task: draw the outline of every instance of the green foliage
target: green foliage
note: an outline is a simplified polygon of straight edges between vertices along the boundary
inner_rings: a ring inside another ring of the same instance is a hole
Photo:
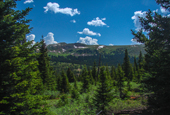
[[[93,102],[95,106],[99,111],[102,110],[102,114],[105,115],[106,113],[106,108],[109,104],[109,103],[113,98],[113,94],[111,92],[111,88],[108,83],[108,80],[106,76],[106,71],[104,69],[106,68],[102,67],[101,66],[100,75],[100,83],[95,95],[94,96]]]
[[[47,54],[48,53],[47,50],[46,45],[44,39],[42,39],[40,48],[40,54],[37,58],[38,62],[39,62],[39,66],[38,67],[41,74],[41,77],[43,81],[43,83],[47,90],[55,90],[56,88],[56,81],[55,77],[53,73],[53,69],[50,65],[50,59]]]
[[[62,80],[61,84],[61,88],[59,89],[62,89],[62,92],[67,93],[70,91],[70,85],[67,77],[65,73],[64,72],[63,70],[61,73]]]
[[[124,74],[125,76],[124,72],[121,67],[120,64],[118,64],[117,73],[116,72],[117,78],[117,87],[119,91],[120,95],[119,95],[122,100],[124,98],[123,94],[124,80]]]
[[[131,76],[130,75],[131,71],[131,67],[130,63],[127,49],[125,51],[125,55],[123,63],[122,68],[125,74],[125,76],[127,79],[128,81],[130,79],[131,81]]]
[[[74,99],[78,100],[79,99],[79,95],[78,91],[74,88],[73,89],[71,92],[71,97]]]
[[[36,58],[39,54],[35,53],[36,48],[39,44],[36,43],[34,46],[30,47],[31,46],[31,42],[26,42],[25,37],[25,35],[29,33],[31,29],[29,27],[27,24],[30,20],[25,19],[26,15],[28,14],[31,9],[29,8],[24,9],[26,10],[18,11],[20,10],[15,11],[14,8],[16,8],[16,1],[14,0],[7,0],[3,1],[0,1],[0,53],[0,104],[0,113],[2,114],[9,115],[30,114],[34,114],[38,115],[42,114],[46,114],[48,110],[48,108],[45,103],[42,102],[42,101],[44,97],[40,95],[41,92],[43,88],[42,80],[40,76],[40,73],[38,69],[38,62]]]
[[[67,73],[67,75],[69,82],[74,82],[74,77],[75,77],[73,73],[70,68],[68,68]]]
[[[170,65],[169,67],[170,57],[169,53],[170,51],[170,43],[169,40],[168,41],[170,29],[169,30],[170,24],[170,18],[166,16],[162,16],[156,12],[154,13],[149,10],[147,13],[146,18],[140,18],[142,27],[146,31],[148,31],[148,37],[145,36],[142,32],[142,30],[136,33],[132,31],[132,34],[137,38],[139,42],[144,43],[145,43],[145,48],[146,52],[145,59],[146,62],[144,66],[145,70],[145,75],[150,75],[146,77],[148,78],[144,78],[142,82],[144,83],[146,88],[151,92],[154,92],[154,95],[149,97],[148,104],[156,111],[164,112],[164,111],[168,112],[165,114],[169,114],[169,110],[170,102],[169,104],[170,99],[168,95],[170,95],[170,79],[169,75]],[[156,0],[157,2],[163,6],[166,6],[166,8],[169,8],[169,1],[161,0]],[[155,25],[157,26],[152,26],[150,25],[151,23]]]

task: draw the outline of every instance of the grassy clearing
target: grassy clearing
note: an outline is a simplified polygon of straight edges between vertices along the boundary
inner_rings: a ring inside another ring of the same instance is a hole
[[[56,97],[54,99],[50,99],[46,101],[49,105],[51,105],[49,114],[47,115],[94,115],[100,110],[96,110],[98,109],[94,107],[92,99],[97,88],[97,86],[92,85],[90,86],[90,90],[88,93],[84,93],[80,94],[79,100],[74,100],[71,98],[71,94],[69,94],[67,95],[68,99],[68,104],[59,107],[58,105],[60,100],[60,94],[61,93],[53,91],[55,92],[45,91],[47,92],[43,95],[56,95],[52,97]],[[116,113],[125,110],[138,109],[145,108],[145,105],[142,105],[141,102],[141,98],[136,99],[138,100],[133,100],[129,98],[124,98],[126,99],[122,100],[119,98],[119,92],[117,92],[116,93],[114,88],[114,86],[112,92],[115,92],[115,93],[116,94],[112,96],[116,97],[110,102],[108,108],[107,106],[108,112],[109,113]],[[139,96],[139,92],[135,92],[134,89],[140,89],[140,84],[135,84],[137,83],[132,82],[132,91],[129,91],[127,95],[128,96]],[[81,82],[77,82],[78,86],[78,90],[80,91],[82,84]],[[73,89],[74,85],[74,83],[71,83],[71,89]],[[128,82],[125,82],[125,86],[127,83]]]

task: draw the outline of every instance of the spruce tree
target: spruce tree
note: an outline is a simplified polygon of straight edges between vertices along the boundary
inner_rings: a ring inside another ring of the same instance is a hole
[[[40,50],[39,50],[41,55],[39,55],[37,59],[39,63],[39,66],[38,67],[41,74],[41,77],[43,81],[43,83],[46,89],[50,90],[54,90],[56,89],[56,85],[55,81],[56,81],[54,78],[53,69],[50,65],[50,59],[48,55],[47,47],[43,38],[40,43],[43,45],[40,46]]]
[[[143,80],[143,82],[148,90],[150,92],[154,92],[153,96],[148,97],[148,101],[149,107],[151,107],[154,111],[154,113],[161,114],[170,114],[169,110],[170,106],[170,97],[169,99],[170,91],[169,93],[170,87],[170,71],[169,73],[170,68],[169,63],[170,65],[170,54],[169,56],[170,48],[170,43],[169,39],[170,35],[169,36],[170,31],[169,26],[170,28],[170,18],[167,16],[162,16],[162,15],[155,12],[154,13],[149,10],[146,15],[146,18],[140,18],[142,28],[146,31],[148,31],[147,37],[143,34],[143,30],[141,30],[137,32],[132,31],[132,35],[133,34],[137,40],[137,41],[145,44],[145,52],[146,50],[145,59],[146,63],[145,64],[145,76],[146,76]],[[170,6],[170,4],[169,0],[155,0],[163,7],[169,10]]]
[[[108,79],[111,80],[110,72],[109,71],[108,66],[106,66],[106,74]]]
[[[92,71],[91,71],[90,67],[88,67],[88,71],[89,81],[91,84],[95,84],[93,83],[95,82],[92,75]]]
[[[20,10],[15,11],[14,8],[16,8],[16,1],[14,0],[7,0],[3,1],[0,1],[0,53],[0,108],[0,114],[11,115],[17,115],[21,114],[30,115],[35,114],[37,115],[42,114],[46,114],[47,112],[47,107],[45,103],[43,102],[43,98],[40,94],[43,88],[42,80],[40,76],[40,73],[38,69],[38,61],[35,59],[38,54],[34,52],[36,49],[37,44],[30,48],[28,47],[31,43],[32,42],[27,42],[21,43],[21,41],[25,41],[25,35],[29,33],[31,29],[27,24],[30,20],[25,19],[25,17],[29,12],[32,9],[28,8],[24,9],[26,10],[18,11]],[[44,105],[44,108],[42,108],[42,105]]]
[[[130,64],[127,48],[125,51],[125,55],[123,63],[122,68],[125,74],[126,79],[129,80],[130,78],[130,74],[131,70],[130,67],[131,69]]]
[[[114,66],[112,66],[111,69],[111,73],[110,74],[112,79],[115,80],[116,80],[116,70]]]
[[[70,90],[70,85],[67,77],[63,70],[62,69],[61,75],[62,81],[61,86],[63,94],[64,93],[68,93]]]
[[[57,75],[57,82],[56,80],[57,86],[57,90],[61,92],[62,92],[62,79],[61,75]]]
[[[96,63],[95,60],[92,68],[92,74],[93,78],[95,81],[96,84],[97,80],[97,74],[96,67]]]
[[[102,115],[106,115],[106,108],[111,100],[113,99],[113,94],[111,92],[111,85],[110,87],[106,76],[106,72],[104,67],[101,67],[100,72],[100,82],[95,94],[93,100],[93,102],[96,108],[100,111],[102,110]]]
[[[82,83],[83,83],[82,87],[82,91],[85,92],[89,91],[90,80],[87,70],[86,66],[85,64],[82,72],[82,80],[83,78]]]
[[[73,73],[69,67],[67,70],[67,76],[70,83],[73,82],[74,82],[74,77],[75,77]]]
[[[143,59],[142,52],[140,51],[138,63],[139,67],[139,69],[141,69],[143,65]]]
[[[137,71],[138,69],[137,60],[136,62],[136,57],[134,57],[134,71]]]
[[[118,65],[117,72],[117,86],[120,94],[120,98],[123,99],[123,94],[124,80],[124,74],[125,76],[124,72],[121,67],[119,63]]]

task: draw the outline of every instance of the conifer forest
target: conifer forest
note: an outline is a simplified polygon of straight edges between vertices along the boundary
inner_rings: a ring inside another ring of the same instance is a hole
[[[40,41],[32,45],[32,41],[26,41],[26,34],[29,34],[33,28],[28,23],[32,20],[26,18],[32,8],[27,8],[20,11],[14,9],[19,1],[15,0],[0,0],[0,114],[3,115],[124,115],[170,115],[170,33],[170,17],[163,16],[156,12],[154,13],[149,10],[146,14],[146,18],[140,17],[141,26],[144,27],[139,31],[129,30],[137,41],[143,44],[136,46],[139,50],[135,50],[129,46],[109,46],[104,49],[95,50],[94,47],[85,45],[82,47],[90,47],[85,49],[77,50],[70,49],[68,54],[67,52],[59,55],[52,51],[57,49],[51,45],[47,46],[42,36]],[[170,9],[170,0],[155,0],[156,3],[166,9]],[[64,47],[69,49],[72,46],[69,44],[61,43]],[[76,44],[77,46],[84,44]],[[147,36],[145,32],[147,31]]]

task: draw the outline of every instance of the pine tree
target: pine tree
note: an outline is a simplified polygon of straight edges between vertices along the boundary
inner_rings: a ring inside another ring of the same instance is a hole
[[[77,90],[79,90],[78,87],[76,78],[74,78],[74,88]]]
[[[109,71],[108,66],[106,66],[106,74],[108,79],[111,80],[110,72]]]
[[[134,71],[137,71],[138,70],[138,66],[136,61],[136,57],[134,57]]]
[[[92,74],[93,78],[95,81],[96,84],[97,80],[97,74],[96,67],[96,63],[95,60],[92,68]]]
[[[95,82],[92,75],[92,71],[91,71],[90,67],[88,67],[88,71],[89,81],[91,84],[95,84],[93,83]]]
[[[143,59],[142,52],[140,51],[138,63],[139,67],[139,69],[141,69],[143,65]]]
[[[74,77],[75,77],[73,73],[69,67],[67,70],[67,75],[69,82],[74,82]]]
[[[87,70],[86,66],[85,64],[82,72],[82,80],[83,78],[82,83],[83,83],[82,87],[82,91],[85,92],[89,91],[90,80]]]
[[[124,99],[123,98],[123,94],[124,80],[124,74],[125,76],[124,72],[121,67],[119,63],[118,65],[117,72],[117,86],[120,94],[120,98]]]
[[[57,90],[61,92],[62,92],[62,77],[59,75],[57,75],[57,82],[56,80],[57,84]]]
[[[112,79],[115,80],[116,80],[116,70],[114,66],[112,66],[111,69],[111,73],[110,74]]]
[[[125,51],[125,55],[123,63],[122,68],[125,74],[126,79],[129,80],[130,79],[130,75],[131,69],[130,68],[130,64],[127,48]]]
[[[73,88],[72,92],[71,93],[71,98],[78,100],[80,95],[79,94],[77,90],[78,89]]]
[[[12,0],[6,0],[4,1],[0,1],[0,57],[0,110],[0,114],[10,115],[29,114],[38,114],[36,115],[42,114],[46,114],[47,112],[47,108],[46,103],[42,102],[43,98],[40,94],[43,88],[42,80],[40,77],[40,73],[38,69],[38,63],[36,59],[37,53],[33,53],[38,45],[39,44],[37,44],[30,48],[28,46],[32,43],[30,42],[21,43],[21,41],[25,40],[25,35],[29,33],[31,29],[27,24],[31,20],[26,20],[25,17],[29,12],[32,9],[28,8],[24,9],[26,10],[18,11],[20,10],[15,11],[14,8],[16,8],[16,1]],[[44,104],[44,108],[40,107]]]
[[[146,63],[145,64],[145,76],[146,76],[143,80],[143,82],[148,90],[150,92],[154,92],[153,96],[148,97],[148,101],[149,107],[151,107],[154,111],[154,113],[161,114],[170,114],[169,110],[170,106],[169,100],[170,101],[169,95],[170,95],[169,89],[170,91],[170,71],[169,73],[170,68],[169,63],[170,65],[170,54],[169,56],[170,48],[170,43],[169,39],[170,35],[169,36],[170,31],[169,26],[170,28],[170,18],[167,16],[163,16],[159,14],[156,12],[154,13],[149,10],[147,13],[146,18],[140,18],[142,27],[146,31],[148,31],[148,37],[145,36],[141,30],[137,32],[132,31],[132,33],[138,41],[145,44],[145,52],[146,50],[145,59]],[[161,4],[161,6],[169,10],[170,6],[170,4],[168,0],[156,0],[157,3]]]
[[[40,46],[40,50],[39,50],[41,54],[42,55],[39,55],[37,59],[39,63],[39,66],[38,67],[41,74],[41,77],[43,81],[43,83],[46,88],[46,89],[50,90],[54,90],[56,89],[56,85],[55,81],[56,81],[54,78],[53,71],[52,71],[53,69],[50,65],[49,60],[50,62],[50,57],[49,59],[48,54],[47,47],[44,40],[43,38],[40,43],[43,45]]]
[[[62,92],[67,93],[70,91],[70,85],[67,77],[63,70],[62,70],[61,74],[62,80],[61,89],[62,87]]]
[[[100,81],[99,88],[98,86],[95,96],[94,94],[93,102],[95,106],[99,111],[102,110],[102,114],[105,115],[106,115],[106,108],[111,100],[113,99],[113,94],[111,92],[111,88],[108,83],[108,81],[106,77],[106,71],[104,69],[106,68],[102,67],[101,66],[100,73]]]

